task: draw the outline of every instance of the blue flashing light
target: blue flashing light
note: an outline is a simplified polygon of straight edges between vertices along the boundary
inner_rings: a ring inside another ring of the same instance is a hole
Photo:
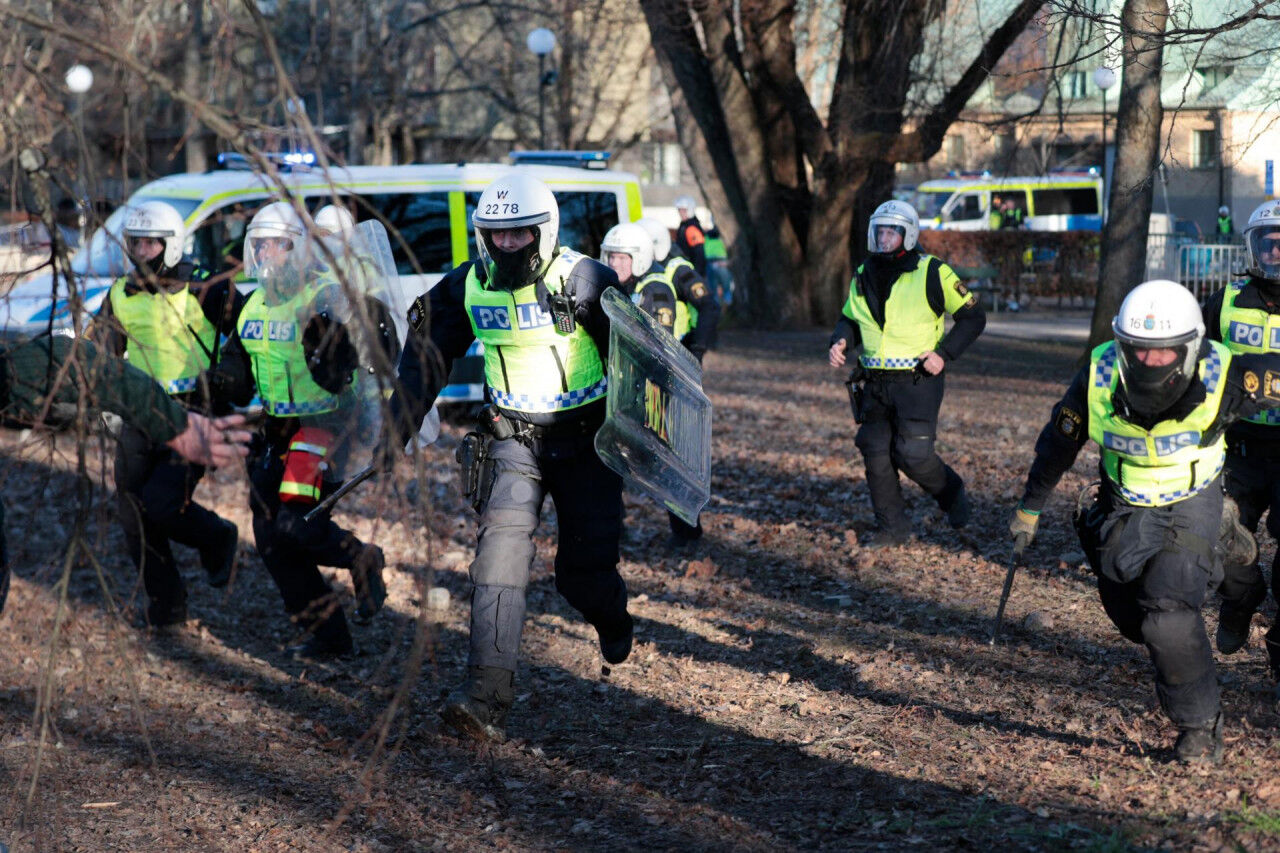
[[[509,157],[514,165],[555,165],[588,169],[605,169],[612,154],[608,151],[577,151],[538,150],[534,151],[511,151]]]
[[[316,160],[314,153],[310,152],[291,152],[283,155],[283,162],[295,165],[304,165],[309,166],[314,164]]]

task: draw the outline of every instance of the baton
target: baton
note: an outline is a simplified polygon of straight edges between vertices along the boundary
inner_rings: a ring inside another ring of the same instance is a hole
[[[332,509],[336,503],[377,472],[376,465],[369,465],[354,476],[321,502],[304,516],[304,522],[310,522],[323,513]]]
[[[1001,595],[990,638],[987,644],[994,646],[1000,633],[1003,615],[1010,595],[1014,577],[1023,555],[1027,542],[1024,536],[1017,536],[1015,540],[1013,552],[1005,578]]]

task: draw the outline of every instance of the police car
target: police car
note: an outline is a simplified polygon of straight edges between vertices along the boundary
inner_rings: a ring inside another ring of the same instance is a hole
[[[273,156],[283,183],[313,211],[340,196],[360,220],[380,217],[401,233],[391,235],[392,251],[404,291],[410,300],[433,287],[450,269],[477,256],[470,220],[481,192],[492,181],[516,169],[535,175],[552,189],[560,208],[560,243],[596,257],[605,234],[613,225],[642,217],[640,186],[634,175],[609,169],[607,152],[536,152],[514,152],[511,164],[473,163],[315,168],[310,154]],[[73,312],[66,281],[44,274],[17,285],[0,304],[0,333],[7,339],[26,338],[53,328],[67,334],[83,328],[100,306],[114,280],[128,271],[120,235],[128,207],[155,199],[172,205],[184,218],[187,227],[186,256],[211,274],[233,274],[241,291],[257,286],[240,272],[245,227],[258,208],[279,196],[274,185],[240,156],[221,155],[218,168],[202,174],[176,174],[146,184],[130,197],[73,257],[71,265],[81,308]],[[439,402],[480,402],[484,394],[482,349],[477,342],[456,364]]]

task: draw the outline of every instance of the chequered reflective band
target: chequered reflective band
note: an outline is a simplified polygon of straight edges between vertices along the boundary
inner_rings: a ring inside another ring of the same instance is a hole
[[[1131,491],[1122,485],[1117,488],[1125,501],[1132,505],[1141,506],[1159,506],[1171,504],[1196,494],[1201,491],[1221,473],[1223,467],[1221,462],[1210,476],[1201,478],[1194,488],[1180,489],[1172,492],[1158,494],[1153,497],[1147,494]]]
[[[1095,373],[1095,387],[1104,388],[1109,388],[1112,380],[1116,357],[1116,348],[1113,342],[1101,355],[1096,362]]]
[[[875,357],[860,356],[860,361],[863,367],[874,369],[911,369],[915,367],[917,363],[917,359],[913,358],[891,358],[883,359]]]
[[[607,391],[607,378],[603,378],[591,386],[566,393],[546,395],[513,394],[490,387],[493,402],[500,407],[519,411],[536,412],[547,412],[575,407],[605,395]]]
[[[195,390],[197,386],[197,377],[191,377],[191,378],[172,380],[167,383],[165,387],[168,394],[173,394],[186,393]]]
[[[1211,347],[1206,358],[1201,379],[1208,394],[1214,394],[1222,376],[1222,360],[1216,348]]]
[[[1280,409],[1268,409],[1253,417],[1246,419],[1248,422],[1274,426],[1280,426]]]
[[[273,416],[290,416],[320,414],[336,410],[339,406],[338,398],[330,397],[320,400],[300,403],[286,402],[266,402],[264,406],[268,413]]]

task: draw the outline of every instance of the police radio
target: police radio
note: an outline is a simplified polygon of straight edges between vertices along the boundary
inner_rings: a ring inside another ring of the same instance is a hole
[[[574,300],[567,293],[560,292],[549,295],[548,299],[556,330],[562,334],[570,334],[576,329],[576,320],[574,314]]]

